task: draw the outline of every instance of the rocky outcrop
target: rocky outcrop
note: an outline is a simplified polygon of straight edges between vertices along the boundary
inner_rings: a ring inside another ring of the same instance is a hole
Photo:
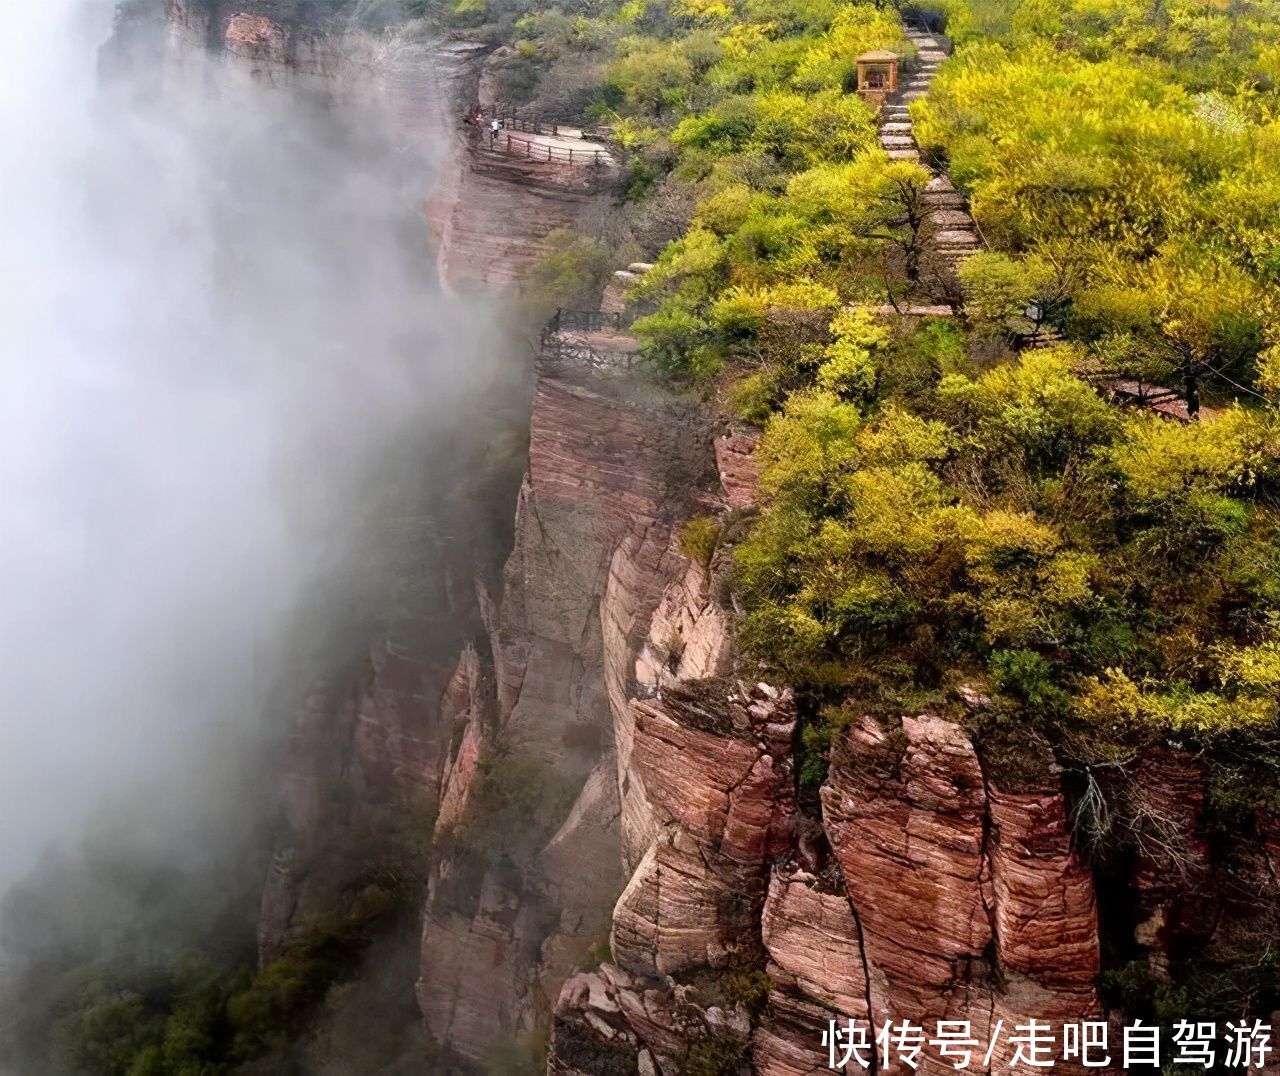
[[[705,1047],[749,1062],[754,1072],[784,1076],[830,1071],[823,1037],[829,1021],[864,1020],[877,1030],[888,1021],[968,1020],[983,1051],[994,1033],[993,1065],[1013,1062],[1008,1030],[1035,1017],[1057,1025],[1098,1017],[1099,935],[1092,874],[1071,843],[1063,794],[1054,776],[1032,788],[1002,789],[959,724],[927,714],[884,725],[869,718],[851,724],[834,753],[818,823],[798,814],[790,771],[795,717],[786,693],[760,687],[743,696],[720,680],[681,681],[653,652],[654,634],[705,616],[704,587],[689,584],[693,567],[655,605],[628,701],[629,764],[622,780],[640,793],[651,838],[613,913],[612,963],[569,980],[558,1000],[551,1072],[586,1072],[593,1048],[656,1072],[679,1073]],[[764,977],[764,997],[712,996],[694,986],[715,975],[740,984],[753,968]],[[955,1071],[926,1046],[919,1072]],[[637,809],[623,793],[623,813]],[[669,1022],[655,1030],[655,1013]]]
[[[428,219],[437,240],[440,277],[453,291],[504,293],[528,279],[529,270],[553,247],[554,233],[562,229],[581,230],[588,220],[601,213],[611,197],[605,178],[595,178],[588,165],[570,165],[485,153],[482,133],[461,131],[451,133],[451,151],[442,166],[438,182],[427,202]]]
[[[993,933],[989,904],[990,866],[985,854],[985,789],[978,757],[960,727],[937,718],[906,718],[892,736],[869,719],[853,727],[838,750],[822,797],[824,825],[846,880],[847,891],[860,916],[866,956],[871,970],[872,1013],[878,1022],[891,1018],[935,1020],[966,1009],[969,991],[990,992],[985,954]]]
[[[295,0],[246,0],[238,5],[221,0],[165,0],[165,12],[174,44],[173,59],[179,61],[205,50],[224,55],[254,79],[273,84],[308,84],[330,87],[343,69],[365,50],[354,48],[338,26],[328,24],[324,4],[305,4]]]
[[[868,1019],[868,981],[857,922],[837,874],[824,877],[787,864],[774,870],[762,916],[762,940],[768,956],[765,970],[772,983],[764,1019],[752,1037],[752,1059],[757,1072],[771,1076],[787,1076],[829,1071],[829,1054],[820,1047],[831,1020]]]
[[[968,735],[955,723],[925,714],[886,729],[868,718],[850,728],[836,752],[823,794],[823,823],[845,878],[845,890],[858,917],[867,964],[872,1023],[908,1018],[929,1025],[942,1019],[968,1019],[984,1049],[1001,1019],[1008,1028],[1034,1017],[1057,1024],[1095,1017],[1100,1010],[1095,987],[1099,964],[1097,911],[1091,874],[1070,843],[1061,788],[1048,786],[1035,792],[1005,793],[988,777]],[[920,1071],[947,1071],[952,1065],[927,1051]],[[1012,1059],[1013,1049],[998,1034],[993,1057]]]
[[[759,482],[759,470],[753,454],[759,440],[759,432],[754,430],[742,430],[717,438],[715,445],[716,458],[727,505],[730,509],[749,510],[756,506],[756,493]]]
[[[646,853],[614,910],[612,949],[615,961],[631,973],[666,976],[698,967],[722,967],[754,955],[768,859],[790,845],[795,804],[789,761],[795,718],[790,699],[759,688],[744,697],[727,682],[712,680],[673,687],[658,699],[635,702],[635,742],[632,764],[659,824],[659,834]]]

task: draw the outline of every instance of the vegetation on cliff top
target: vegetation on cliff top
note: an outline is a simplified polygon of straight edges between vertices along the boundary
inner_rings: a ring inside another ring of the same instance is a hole
[[[929,259],[925,169],[879,150],[872,113],[852,93],[852,57],[872,46],[912,53],[892,8],[816,0],[673,0],[537,5],[457,3],[511,27],[513,47],[493,64],[509,103],[552,109],[555,101],[613,129],[630,156],[623,237],[658,263],[632,295],[644,314],[635,327],[659,365],[679,378],[714,386],[740,420],[760,427],[763,507],[737,554],[743,637],[753,654],[797,684],[811,711],[798,772],[809,786],[825,779],[825,755],[854,707],[893,715],[934,706],[969,720],[1008,783],[1041,781],[1056,758],[1080,786],[1079,831],[1123,854],[1165,839],[1124,780],[1164,744],[1190,749],[1208,773],[1210,810],[1228,842],[1250,832],[1255,810],[1280,806],[1280,61],[1280,7],[1272,0],[1233,3],[943,0],[925,5],[958,46],[912,114],[927,165],[945,166],[969,202],[989,245],[954,274]],[[1200,421],[1180,422],[1113,401],[1108,386],[1167,385]],[[1217,969],[1184,982],[1251,982],[1252,941]],[[1132,1011],[1154,990],[1120,974],[1113,987]],[[884,316],[915,301],[949,307],[952,317]],[[1274,984],[1230,1001],[1236,1008],[1276,994]],[[1171,851],[1165,864],[1186,883],[1187,862]]]
[[[994,250],[972,258],[955,280],[925,279],[919,211],[926,174],[917,163],[889,160],[875,143],[873,113],[852,93],[852,57],[872,46],[910,52],[892,8],[812,0],[763,4],[676,0],[524,9],[491,3],[485,11],[515,19],[509,89],[533,101],[567,64],[596,73],[587,114],[611,122],[630,155],[632,202],[687,205],[687,221],[635,293],[655,309],[635,326],[659,364],[686,377],[725,376],[745,419],[763,426],[765,511],[738,553],[748,643],[799,683],[834,699],[856,689],[918,696],[976,679],[996,694],[996,710],[1048,728],[1086,764],[1107,762],[1116,742],[1153,728],[1173,736],[1272,735],[1280,696],[1280,593],[1276,588],[1280,429],[1273,404],[1280,380],[1280,14],[1270,0],[1245,3],[1230,14],[1185,0],[1163,5],[947,4],[943,13],[963,43],[914,112],[921,143],[966,191]],[[1201,423],[1181,424],[1111,404],[1097,388],[1101,376],[1173,386],[1214,406]],[[933,286],[962,316],[944,320],[883,319],[874,310]],[[1013,333],[1025,308],[1066,337],[1058,347],[1019,353]]]

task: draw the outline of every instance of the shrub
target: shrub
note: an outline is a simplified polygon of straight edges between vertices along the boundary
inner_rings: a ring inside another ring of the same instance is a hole
[[[831,751],[836,739],[852,722],[853,714],[847,707],[827,706],[821,709],[816,719],[804,723],[801,732],[801,746],[798,770],[798,779],[802,788],[813,790],[820,788],[827,778]]]
[[[685,522],[680,529],[680,548],[685,555],[705,566],[709,565],[719,540],[721,528],[719,521],[712,516],[697,516]]]
[[[748,1045],[746,1041],[729,1035],[721,1035],[696,1041],[688,1050],[683,1071],[687,1076],[736,1076],[748,1060]]]
[[[530,294],[536,302],[549,308],[595,309],[612,267],[612,256],[608,248],[599,240],[564,229],[555,229],[547,237],[550,250],[543,254],[532,270],[530,278]]]
[[[767,371],[758,371],[738,379],[729,389],[729,404],[733,411],[743,420],[757,426],[764,425],[774,409],[777,393],[774,375]]]

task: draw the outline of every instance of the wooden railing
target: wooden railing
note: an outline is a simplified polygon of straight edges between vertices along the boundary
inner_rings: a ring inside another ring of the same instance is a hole
[[[614,370],[629,370],[641,360],[642,356],[639,352],[607,349],[577,340],[567,340],[562,336],[554,334],[543,343],[542,355],[564,362],[571,362],[601,371]]]
[[[565,148],[537,142],[501,131],[494,134],[486,131],[483,135],[485,149],[493,152],[537,162],[556,163],[566,163],[572,165],[602,165],[609,156],[606,152],[597,148]]]
[[[498,111],[496,117],[503,124],[503,128],[526,133],[607,142],[613,138],[614,127],[606,125],[585,125],[565,124],[514,110]]]
[[[558,123],[541,120],[526,113],[522,113],[512,110],[499,112],[496,118],[500,120],[503,125],[504,129],[511,129],[527,133],[556,136],[560,136],[560,127]]]

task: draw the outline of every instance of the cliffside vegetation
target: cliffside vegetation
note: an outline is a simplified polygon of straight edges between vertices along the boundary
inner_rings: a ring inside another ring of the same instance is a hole
[[[354,1049],[362,1063],[390,1065],[407,1056],[419,1065],[429,1046],[416,1035],[412,999],[405,997],[398,1008],[367,982],[350,982],[366,960],[398,972],[394,999],[414,966],[405,964],[403,934],[413,939],[422,882],[421,841],[413,839],[424,819],[410,812],[401,825],[389,820],[374,830],[336,833],[333,843],[360,860],[335,876],[356,878],[312,910],[311,920],[258,968],[251,946],[260,900],[260,861],[225,858],[195,867],[156,862],[142,848],[125,855],[118,840],[90,859],[50,856],[37,874],[7,894],[0,911],[0,940],[7,956],[25,967],[22,998],[0,997],[5,1014],[0,1061],[24,1073],[90,1073],[103,1076],[176,1076],[230,1072],[275,1072],[304,1061],[312,1049],[333,1060]]]
[[[652,310],[635,325],[652,358],[673,376],[713,388],[739,421],[762,427],[763,511],[736,555],[747,650],[801,689],[810,713],[799,774],[813,788],[825,777],[825,751],[853,712],[943,711],[969,722],[1006,782],[1033,785],[1061,765],[1076,796],[1076,829],[1102,868],[1142,854],[1188,886],[1280,804],[1280,114],[1280,8],[1268,0],[1232,4],[946,0],[918,13],[946,27],[958,48],[912,113],[925,164],[947,169],[977,218],[988,246],[953,273],[929,261],[925,168],[879,150],[872,112],[852,94],[852,57],[876,46],[911,54],[894,8],[816,0],[633,2],[540,8],[490,4],[483,14],[512,27],[513,48],[494,65],[514,103],[548,103],[571,72],[585,116],[611,125],[629,155],[628,234],[658,260],[633,297]],[[1186,950],[1179,1002],[1225,1012],[1277,1001],[1275,970],[1255,921],[1232,937]],[[1183,834],[1143,790],[1145,767],[1170,747],[1208,784],[1209,832]],[[1110,975],[1116,997],[1153,1012],[1170,993],[1130,969]],[[1231,875],[1227,885],[1246,904],[1259,898],[1258,880]],[[1121,406],[1120,401],[1154,392],[1173,406]],[[915,302],[946,316],[896,317]]]
[[[765,4],[675,1],[540,9],[515,20],[514,82],[532,101],[563,66],[593,59],[598,82],[588,115],[611,123],[630,156],[632,202],[692,202],[683,234],[666,246],[636,295],[657,305],[636,327],[660,365],[685,377],[722,379],[743,419],[763,427],[765,513],[739,554],[748,639],[757,653],[821,693],[938,694],[961,680],[978,680],[1019,723],[1049,728],[1087,763],[1112,758],[1117,741],[1158,731],[1187,738],[1264,737],[1275,727],[1280,673],[1275,499],[1280,441],[1273,403],[1280,386],[1280,11],[1262,1],[1227,12],[1197,4],[950,5],[942,13],[962,42],[914,113],[922,145],[968,194],[992,249],[969,259],[954,281],[957,318],[879,318],[876,308],[918,292],[923,238],[910,220],[929,175],[916,162],[889,160],[875,143],[873,112],[851,93],[853,56],[872,46],[909,51],[892,8],[812,0]],[[1167,386],[1204,403],[1203,422],[1181,423],[1113,404],[1099,388],[1123,379]],[[1039,326],[1063,335],[1060,345],[1022,352],[1015,343]]]

